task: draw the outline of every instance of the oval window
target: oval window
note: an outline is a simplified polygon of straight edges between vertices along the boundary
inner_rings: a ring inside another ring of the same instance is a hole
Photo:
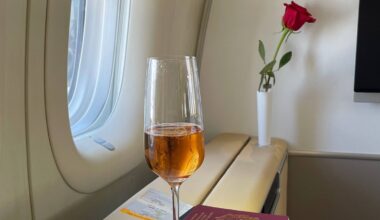
[[[68,49],[68,55],[67,90],[69,117],[72,136],[75,138],[101,127],[109,117],[114,108],[119,96],[122,81],[126,49],[127,29],[128,19],[124,18],[125,14],[122,9],[126,7],[121,7],[122,1],[118,0],[72,0],[70,22]]]
[[[118,99],[123,88],[134,89],[129,85],[143,82],[143,78],[138,74],[134,77],[122,77],[124,72],[131,1],[125,0],[73,0],[71,1],[52,1],[48,4],[46,20],[45,63],[45,99],[46,119],[50,145],[57,167],[66,183],[78,192],[91,193],[104,187],[134,169],[143,159],[140,146],[136,144],[141,137],[138,129],[134,129],[141,123],[135,115],[142,111],[135,105],[131,107],[127,104],[136,95],[129,92],[123,91],[123,99]],[[130,114],[125,114],[127,108]]]

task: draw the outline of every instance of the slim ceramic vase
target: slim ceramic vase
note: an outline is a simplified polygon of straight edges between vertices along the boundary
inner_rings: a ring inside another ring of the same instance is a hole
[[[258,133],[258,146],[260,147],[269,146],[271,143],[271,126],[272,98],[271,91],[266,92],[264,91],[257,91],[257,111]]]

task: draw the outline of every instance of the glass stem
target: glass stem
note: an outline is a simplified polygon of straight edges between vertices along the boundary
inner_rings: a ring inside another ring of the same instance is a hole
[[[171,185],[172,197],[173,215],[173,220],[179,220],[179,210],[180,212],[179,205],[179,192],[180,184],[176,183],[172,184]]]

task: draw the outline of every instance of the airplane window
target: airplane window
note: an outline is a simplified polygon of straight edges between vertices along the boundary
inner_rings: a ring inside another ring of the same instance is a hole
[[[119,0],[72,0],[71,5],[71,15],[70,20],[67,75],[67,92],[70,123],[72,136],[77,137],[102,126],[110,115],[114,108],[118,98],[121,86],[125,55],[126,51],[127,31],[128,18],[122,6],[127,1]]]
[[[182,11],[182,4],[174,5],[172,1],[137,1],[127,0],[72,0],[68,1],[50,1],[46,11],[46,20],[41,21],[41,31],[45,23],[45,37],[39,40],[44,42],[44,58],[44,75],[44,81],[32,80],[28,81],[44,85],[44,103],[38,102],[46,109],[46,122],[49,140],[47,144],[51,146],[54,159],[63,179],[71,188],[83,193],[92,193],[104,187],[140,166],[144,159],[141,149],[142,142],[141,133],[143,126],[143,109],[145,70],[144,59],[149,56],[171,54],[192,54],[195,50],[200,19],[203,4],[194,3],[190,8]],[[171,22],[174,15],[178,21]],[[188,17],[194,12],[197,16]],[[32,33],[40,33],[39,29]]]

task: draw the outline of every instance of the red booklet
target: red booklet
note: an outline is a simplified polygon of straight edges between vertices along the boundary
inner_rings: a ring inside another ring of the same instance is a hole
[[[288,216],[280,216],[265,214],[256,213],[226,209],[212,207],[208,206],[199,205],[194,207],[182,216],[180,220],[289,220]]]

